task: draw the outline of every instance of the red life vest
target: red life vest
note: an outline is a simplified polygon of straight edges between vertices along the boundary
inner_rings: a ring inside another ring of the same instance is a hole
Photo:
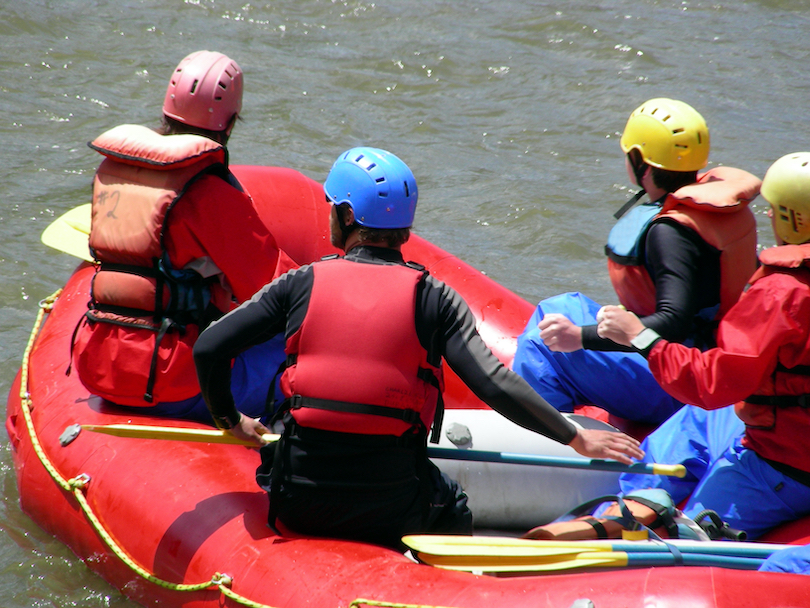
[[[720,251],[720,305],[716,318],[720,318],[738,299],[757,266],[756,253],[756,220],[748,205],[758,194],[762,182],[751,173],[728,167],[718,167],[701,174],[696,183],[686,186],[667,196],[660,211],[638,236],[639,240],[645,238],[648,227],[664,218],[669,218],[693,230],[709,245]],[[647,316],[656,312],[656,289],[643,262],[637,265],[622,264],[609,257],[608,268],[611,281],[621,303],[639,316]]]
[[[142,405],[186,399],[200,392],[190,352],[200,330],[197,326],[210,300],[210,281],[194,271],[172,269],[164,248],[164,228],[169,212],[191,183],[201,176],[213,173],[225,177],[226,150],[221,144],[198,135],[160,135],[145,127],[134,125],[121,125],[101,135],[89,145],[105,156],[94,178],[90,246],[99,265],[91,287],[91,300],[85,326],[78,331],[74,351],[74,361],[83,384],[94,393],[121,405]]]
[[[441,388],[441,368],[428,363],[428,353],[418,340],[415,324],[416,289],[425,272],[408,266],[357,262],[334,258],[313,264],[313,286],[305,318],[298,331],[287,340],[286,352],[291,363],[282,376],[281,387],[291,406],[291,415],[300,426],[327,431],[358,434],[399,436],[415,427],[429,428],[434,417]]]
[[[750,396],[745,401],[735,404],[735,410],[738,416],[749,427],[760,430],[769,430],[775,428],[777,421],[777,407],[810,407],[810,366],[805,365],[790,369],[778,363],[773,373],[769,390],[772,394]],[[763,250],[760,254],[761,267],[755,272],[750,281],[752,285],[757,281],[775,273],[789,273],[810,286],[810,243],[801,245],[784,245]]]

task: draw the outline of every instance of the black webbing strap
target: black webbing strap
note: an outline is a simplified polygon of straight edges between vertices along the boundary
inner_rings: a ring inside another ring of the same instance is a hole
[[[434,444],[438,444],[440,440],[440,433],[443,422],[444,412],[444,404],[442,392],[440,384],[435,374],[432,370],[425,368],[419,368],[417,375],[418,378],[436,388],[438,393],[437,404],[435,412],[429,441]]]
[[[420,423],[420,416],[418,411],[410,409],[404,409],[366,404],[312,398],[299,395],[294,395],[288,399],[290,409],[311,408],[315,409],[348,413],[353,413],[379,416],[401,420],[409,424],[414,425]]]
[[[781,395],[777,396],[773,395],[751,395],[744,400],[745,402],[756,405],[771,405],[779,407],[801,407],[805,408],[810,407],[810,395],[806,394],[802,395]]]
[[[639,191],[620,208],[613,214],[615,219],[619,219],[632,207],[637,203],[646,192],[647,191],[643,189]]]
[[[781,363],[777,363],[775,370],[778,374],[779,372],[799,375],[810,376],[810,365],[799,365],[789,368]]]
[[[174,322],[169,318],[164,318],[158,331],[154,348],[152,355],[149,374],[146,391],[144,395],[144,400],[152,404],[153,399],[154,385],[156,381],[156,371],[159,351],[159,347],[163,338],[172,326]]]

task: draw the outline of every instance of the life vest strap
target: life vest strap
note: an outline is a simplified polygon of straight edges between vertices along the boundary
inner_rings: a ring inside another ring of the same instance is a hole
[[[443,422],[444,414],[444,405],[442,387],[440,382],[435,373],[430,369],[424,368],[420,368],[417,373],[417,377],[428,384],[435,387],[438,391],[437,398],[437,403],[430,436],[429,441],[434,444],[438,444],[440,440],[440,433]]]
[[[146,390],[144,396],[144,400],[149,403],[152,403],[154,399],[154,385],[157,377],[156,373],[158,360],[159,348],[163,338],[168,331],[174,326],[174,322],[169,318],[164,318],[157,334],[156,342],[153,350]]]
[[[751,395],[744,400],[745,402],[756,405],[770,405],[780,407],[799,407],[806,408],[810,407],[810,394],[802,395]]]
[[[310,408],[322,410],[380,416],[401,420],[412,425],[420,424],[420,414],[417,410],[394,408],[383,406],[305,397],[301,395],[294,395],[287,399],[290,410],[305,408]]]
[[[775,372],[779,372],[799,375],[810,376],[810,365],[799,365],[792,367],[786,367],[781,363],[777,363],[776,367]]]

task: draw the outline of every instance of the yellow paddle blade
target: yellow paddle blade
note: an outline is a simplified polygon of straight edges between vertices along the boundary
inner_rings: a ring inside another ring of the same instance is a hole
[[[566,570],[599,567],[623,567],[628,565],[628,554],[623,552],[580,552],[553,555],[513,557],[483,557],[469,556],[465,557],[449,556],[437,556],[429,554],[417,553],[419,560],[426,564],[443,569],[497,574],[501,573],[532,573],[555,572]]]
[[[686,475],[686,469],[684,465],[680,464],[670,465],[672,464],[663,464],[649,463],[652,469],[652,473],[656,475],[672,476],[680,478],[684,478]]]
[[[44,244],[59,251],[66,253],[87,261],[94,261],[89,251],[88,242],[91,224],[91,204],[87,203],[74,208],[54,220],[42,233],[41,240]]]
[[[427,554],[435,556],[517,557],[524,556],[565,555],[597,551],[611,552],[613,548],[610,542],[568,541],[550,541],[505,537],[446,535],[409,535],[402,538],[402,543],[420,554]]]
[[[108,425],[80,425],[84,430],[122,437],[198,442],[240,445],[255,447],[255,443],[237,438],[227,431],[218,429],[201,429],[182,427],[168,427],[144,425],[118,424]],[[266,434],[261,438],[268,443],[276,441],[281,437],[275,434]]]

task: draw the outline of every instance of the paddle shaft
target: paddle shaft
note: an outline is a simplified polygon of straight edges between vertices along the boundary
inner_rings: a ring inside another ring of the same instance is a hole
[[[577,567],[576,562],[583,562],[586,567],[598,566],[613,567],[642,567],[673,566],[682,565],[687,566],[720,567],[738,569],[757,570],[764,560],[759,558],[696,554],[685,553],[678,557],[670,553],[639,553],[617,552],[598,552],[594,553],[584,553],[572,558],[565,556],[556,564],[570,562],[572,567]]]
[[[460,450],[448,448],[428,447],[428,455],[432,458],[440,458],[472,461],[557,467],[657,475],[684,477],[686,473],[684,465],[662,465],[651,463],[635,463],[628,465],[617,461],[568,457],[562,457],[473,450]]]
[[[681,465],[652,465],[645,463],[636,463],[629,465],[613,461],[508,453],[433,447],[427,447],[428,457],[434,458],[514,464],[612,471],[626,471],[638,473],[680,475],[678,469]],[[184,427],[170,427],[122,424],[109,425],[82,425],[82,429],[123,437],[188,441],[255,446],[255,443],[238,439],[227,431],[216,429],[199,429]],[[280,436],[268,434],[263,437],[267,443],[278,440]],[[662,472],[661,467],[669,472]]]
[[[685,555],[710,555],[722,557],[741,557],[759,559],[764,559],[787,546],[778,544],[713,541],[688,541],[684,544],[667,540],[666,543],[622,542],[611,543],[612,551],[621,551],[631,553],[669,553],[670,549],[667,545],[671,545]]]

